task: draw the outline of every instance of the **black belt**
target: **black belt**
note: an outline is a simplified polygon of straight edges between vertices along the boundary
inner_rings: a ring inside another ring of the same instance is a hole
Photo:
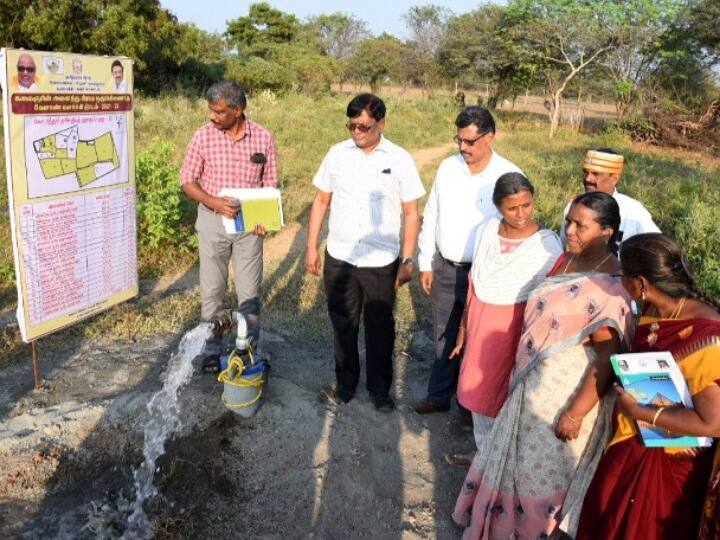
[[[471,267],[472,263],[470,262],[458,262],[447,259],[443,257],[442,258],[443,260],[450,265],[456,268],[467,269]]]

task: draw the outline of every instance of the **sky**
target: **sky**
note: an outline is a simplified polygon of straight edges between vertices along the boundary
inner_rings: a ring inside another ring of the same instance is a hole
[[[270,5],[286,13],[291,13],[304,21],[308,16],[340,12],[353,15],[367,22],[371,32],[376,35],[387,32],[403,39],[409,36],[401,17],[411,6],[433,4],[446,7],[456,14],[464,13],[473,10],[481,4],[481,0],[320,0],[267,0]],[[193,23],[203,30],[220,33],[225,32],[227,21],[248,15],[249,5],[257,2],[246,0],[161,0],[161,5],[176,15],[181,22]]]

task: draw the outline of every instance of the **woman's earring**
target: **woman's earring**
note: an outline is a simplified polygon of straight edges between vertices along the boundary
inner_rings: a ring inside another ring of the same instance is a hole
[[[641,301],[644,302],[646,301],[646,294],[644,285],[642,281],[640,281],[640,286],[641,292],[640,297],[641,295]]]

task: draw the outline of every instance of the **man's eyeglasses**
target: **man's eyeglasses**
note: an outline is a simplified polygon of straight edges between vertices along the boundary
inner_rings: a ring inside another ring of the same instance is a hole
[[[453,140],[456,144],[460,145],[464,143],[467,146],[472,146],[478,141],[490,133],[491,132],[485,132],[474,139],[470,139],[462,138],[457,135],[453,136]]]
[[[17,71],[20,72],[34,73],[37,69],[33,66],[17,66]]]
[[[362,123],[347,122],[346,126],[349,131],[352,132],[356,130],[362,133],[366,133],[372,129],[377,123],[377,122],[370,125],[360,124]]]

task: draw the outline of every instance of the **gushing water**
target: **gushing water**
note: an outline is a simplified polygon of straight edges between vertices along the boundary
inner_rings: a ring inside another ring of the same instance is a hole
[[[126,527],[120,538],[124,540],[145,540],[152,537],[152,529],[150,521],[143,508],[143,502],[157,494],[157,490],[152,483],[156,469],[156,460],[165,452],[165,442],[170,435],[178,431],[183,426],[179,416],[178,393],[190,380],[192,373],[192,360],[200,354],[212,332],[212,326],[208,323],[202,323],[184,335],[180,343],[178,350],[169,361],[165,376],[163,388],[152,396],[147,405],[149,416],[144,432],[144,462],[133,472],[136,496],[133,503],[122,509],[124,514],[128,514]]]

